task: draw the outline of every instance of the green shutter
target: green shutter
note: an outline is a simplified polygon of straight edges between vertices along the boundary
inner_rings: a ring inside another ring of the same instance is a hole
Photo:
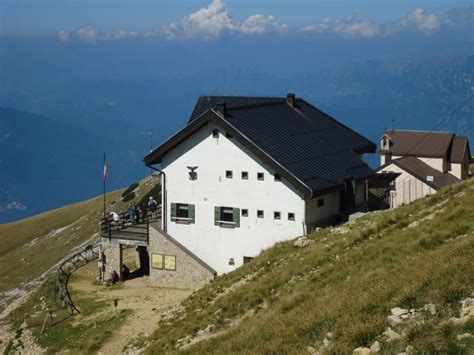
[[[175,203],[171,203],[171,207],[170,216],[173,217],[171,218],[176,217],[177,213],[177,204]]]
[[[189,204],[188,207],[188,215],[190,219],[191,217],[191,223],[195,223],[195,205],[193,204]]]
[[[215,225],[220,225],[220,223],[218,222],[220,219],[220,207],[215,207],[214,213],[215,221]]]
[[[238,208],[233,208],[233,221],[235,224],[234,226],[238,228],[239,226],[240,228],[240,209]]]

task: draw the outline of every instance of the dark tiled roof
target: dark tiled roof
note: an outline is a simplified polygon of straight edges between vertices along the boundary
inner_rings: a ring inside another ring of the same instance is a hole
[[[159,163],[162,156],[175,145],[191,134],[192,130],[203,126],[198,124],[205,119],[205,114],[212,114],[218,124],[219,120],[240,135],[254,153],[274,162],[276,171],[283,170],[312,191],[312,196],[321,191],[339,187],[346,178],[358,180],[373,176],[375,172],[355,153],[375,152],[376,146],[370,141],[301,99],[295,99],[295,105],[290,107],[285,98],[212,97],[201,97],[194,110],[188,126],[145,158],[146,165]],[[214,111],[209,109],[224,101],[226,105],[225,115],[221,116]]]
[[[430,186],[438,190],[444,187],[460,181],[460,180],[453,175],[447,173],[443,173],[433,168],[424,162],[412,156],[408,156],[402,158],[393,160],[386,165],[393,163]],[[428,181],[427,176],[432,176],[434,181]]]
[[[461,163],[463,162],[467,152],[469,157],[470,155],[469,146],[467,137],[460,136],[456,136],[453,138],[450,157],[450,162],[455,163]]]
[[[391,144],[390,149],[393,156],[399,156],[412,155],[424,157],[438,157],[440,158],[446,156],[452,141],[454,134],[449,132],[410,131],[398,130],[388,130],[385,134],[390,137]]]
[[[232,109],[238,107],[252,106],[259,105],[265,105],[271,103],[281,103],[285,102],[286,98],[266,97],[247,97],[225,96],[200,96],[190,117],[189,122],[193,121],[197,118],[203,113],[209,109],[215,107],[219,104],[225,102],[227,109]]]

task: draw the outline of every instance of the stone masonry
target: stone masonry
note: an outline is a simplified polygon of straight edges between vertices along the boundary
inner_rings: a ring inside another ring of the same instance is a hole
[[[186,288],[197,289],[212,281],[215,277],[216,271],[209,266],[181,244],[166,233],[162,231],[158,223],[150,224],[149,248],[150,256],[150,277],[157,286],[163,287]],[[176,264],[175,270],[165,270],[165,268],[159,269],[153,267],[153,254],[175,256]]]
[[[122,259],[122,246],[119,242],[119,240],[115,240],[113,239],[109,240],[108,238],[102,238],[103,252],[105,256],[105,277],[107,280],[110,276],[110,273],[115,270],[119,275],[122,280],[122,268],[121,266],[123,262]]]

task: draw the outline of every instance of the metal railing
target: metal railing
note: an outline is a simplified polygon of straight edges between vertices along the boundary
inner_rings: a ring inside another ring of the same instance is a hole
[[[157,210],[153,212],[149,210],[139,214],[138,216],[134,213],[122,212],[118,213],[118,219],[114,219],[110,214],[101,219],[101,237],[110,238],[124,239],[146,241],[148,244],[149,228],[149,223],[157,221],[161,218],[161,206],[158,206]]]

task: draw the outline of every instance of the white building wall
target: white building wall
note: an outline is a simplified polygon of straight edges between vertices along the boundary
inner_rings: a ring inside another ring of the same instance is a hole
[[[436,192],[436,190],[427,185],[420,180],[394,164],[390,164],[381,170],[381,172],[390,172],[401,173],[401,175],[396,178],[395,183],[395,191],[396,192],[392,193],[393,198],[392,203],[392,207],[395,208],[408,203],[412,202],[417,199]]]
[[[463,164],[455,163],[451,163],[451,170],[448,172],[453,175],[459,179],[463,179]]]
[[[441,172],[445,172],[444,159],[440,158],[432,158],[416,157],[431,167]]]
[[[306,207],[305,218],[306,224],[310,227],[327,224],[331,219],[339,213],[340,209],[340,195],[339,191],[330,193],[314,198],[306,200]],[[318,200],[324,199],[324,204],[325,205],[318,207]]]
[[[166,174],[167,214],[167,232],[216,270],[219,274],[230,271],[243,264],[243,256],[255,257],[262,251],[280,241],[293,238],[305,234],[305,204],[303,195],[287,183],[274,181],[273,172],[236,141],[225,137],[225,134],[220,134],[218,139],[212,137],[213,126],[208,124],[162,158],[162,169]],[[214,224],[214,206],[234,207],[248,210],[249,217],[240,216],[240,228],[225,228]],[[169,218],[171,203],[187,203],[195,205],[195,224],[179,224]],[[190,181],[187,166],[197,166],[197,180]],[[264,181],[257,181],[257,172],[264,172]],[[226,170],[233,170],[233,179],[226,178]],[[241,178],[241,171],[248,171],[248,181]],[[274,211],[280,211],[281,220],[274,220]],[[264,210],[264,218],[257,218],[257,210]],[[295,221],[288,220],[288,213],[295,213]],[[234,259],[235,265],[229,265],[230,258]]]

